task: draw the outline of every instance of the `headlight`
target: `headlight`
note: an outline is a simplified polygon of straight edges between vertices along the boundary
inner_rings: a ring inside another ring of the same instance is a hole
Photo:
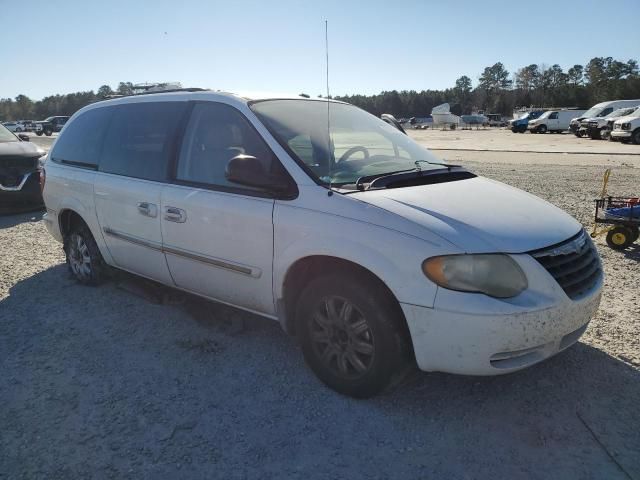
[[[509,256],[502,254],[488,254],[468,255],[461,255],[440,256],[427,259],[422,263],[422,270],[427,277],[441,287],[459,291],[483,293],[490,296],[500,298],[507,298],[516,296],[527,288],[528,284],[525,274],[516,262]]]
[[[630,123],[622,123],[621,128],[624,130],[630,130]]]

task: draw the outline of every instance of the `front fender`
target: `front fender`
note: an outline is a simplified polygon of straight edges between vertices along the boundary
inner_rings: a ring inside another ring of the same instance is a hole
[[[390,289],[398,301],[433,308],[437,286],[424,276],[420,265],[426,258],[452,252],[450,244],[431,242],[381,226],[329,213],[299,208],[280,204],[274,211],[274,295],[277,300],[283,298],[284,282],[288,271],[296,262],[310,256],[321,256],[334,257],[357,264],[373,273]]]

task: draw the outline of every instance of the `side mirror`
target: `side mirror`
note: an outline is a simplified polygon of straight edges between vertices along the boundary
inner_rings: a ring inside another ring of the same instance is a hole
[[[17,135],[20,140],[28,142],[30,139],[29,135],[28,135],[24,133],[18,133]]]
[[[243,185],[265,189],[279,192],[286,191],[288,187],[282,180],[282,177],[273,175],[265,171],[261,162],[254,156],[244,154],[240,154],[232,158],[227,165],[225,173],[225,177],[231,182]]]

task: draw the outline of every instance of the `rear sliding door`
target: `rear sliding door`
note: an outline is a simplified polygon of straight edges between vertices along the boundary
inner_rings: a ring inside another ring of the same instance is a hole
[[[174,150],[177,128],[188,103],[182,101],[132,103],[115,106],[110,125],[106,134],[99,168],[94,184],[96,211],[105,242],[114,261],[121,268],[166,284],[173,284],[162,249],[161,220],[161,194],[167,180],[170,160]]]

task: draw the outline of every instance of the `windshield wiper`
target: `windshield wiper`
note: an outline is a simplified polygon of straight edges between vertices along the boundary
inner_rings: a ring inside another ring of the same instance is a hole
[[[414,163],[416,168],[398,170],[375,175],[362,176],[357,179],[355,183],[356,191],[361,191],[365,190],[364,183],[368,182],[370,186],[377,180],[399,174],[405,173],[416,172],[421,175],[424,173],[429,172],[429,170],[425,171],[420,168],[420,163],[424,163],[441,166],[451,171],[452,168],[460,167],[459,165],[447,164],[438,162],[434,162],[426,160],[416,160]],[[438,169],[429,169],[432,170],[440,170]]]

